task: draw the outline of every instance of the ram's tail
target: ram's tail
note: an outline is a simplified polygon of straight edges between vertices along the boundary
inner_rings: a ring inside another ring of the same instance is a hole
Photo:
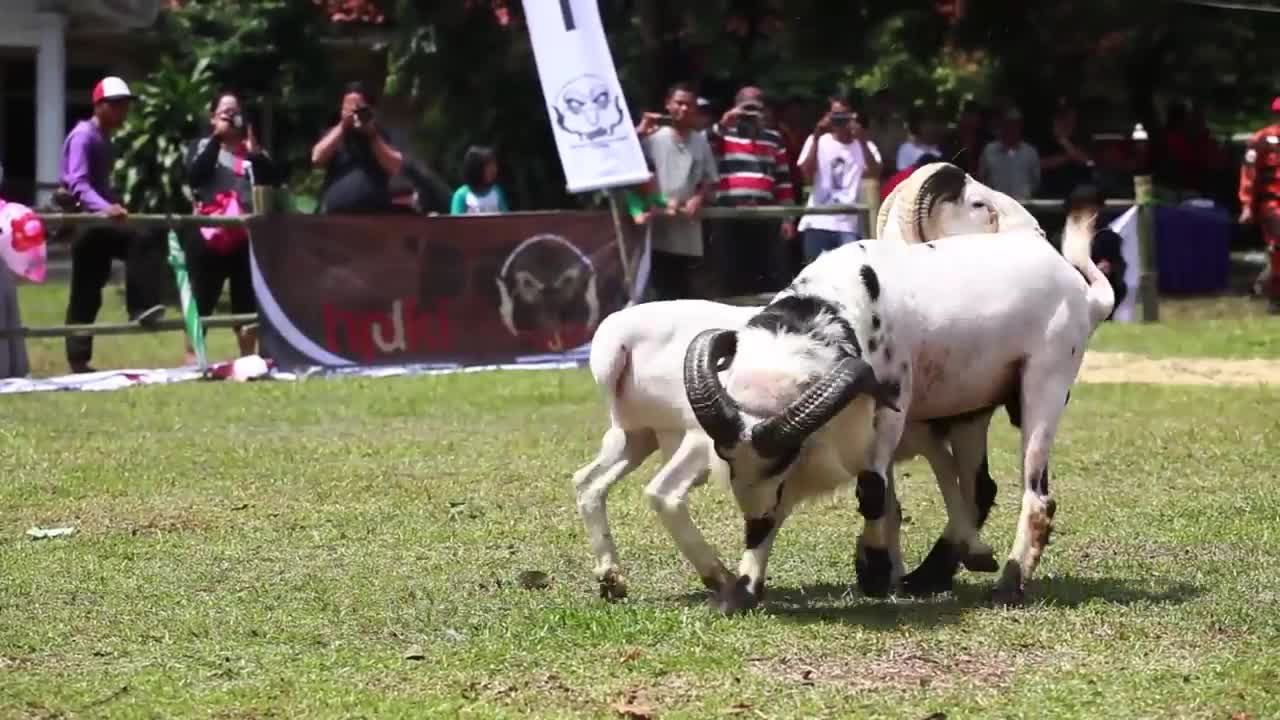
[[[1063,236],[1062,253],[1065,259],[1080,272],[1088,285],[1087,295],[1089,303],[1092,327],[1096,327],[1111,314],[1115,304],[1114,291],[1108,279],[1091,259],[1091,248],[1097,214],[1084,210],[1077,210],[1068,216]]]
[[[592,339],[589,363],[594,380],[608,399],[612,401],[620,395],[624,386],[624,382],[630,363],[630,349],[626,347],[626,325],[620,317],[626,314],[625,310],[610,315],[601,323]]]

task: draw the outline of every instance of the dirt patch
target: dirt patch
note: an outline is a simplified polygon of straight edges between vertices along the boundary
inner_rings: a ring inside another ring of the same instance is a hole
[[[1014,656],[1002,652],[982,655],[964,654],[947,657],[930,654],[910,645],[900,645],[876,656],[835,657],[829,656],[754,658],[748,661],[753,670],[767,677],[784,680],[798,685],[835,687],[851,691],[882,691],[886,689],[947,688],[961,685],[987,687],[1002,687],[1009,684],[1018,667],[1030,663],[1043,665],[1043,658],[1033,652]]]
[[[1155,358],[1127,353],[1090,351],[1086,355],[1078,378],[1081,383],[1141,383],[1150,384],[1235,386],[1280,385],[1280,361],[1256,359],[1246,360],[1234,360],[1203,358]]]

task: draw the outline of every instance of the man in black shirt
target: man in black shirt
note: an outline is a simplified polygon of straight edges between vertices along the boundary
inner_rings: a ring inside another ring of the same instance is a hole
[[[392,210],[389,179],[400,172],[403,162],[402,154],[391,144],[386,133],[377,125],[372,95],[359,83],[351,83],[346,87],[342,100],[339,123],[327,132],[313,148],[312,161],[314,166],[327,169],[319,208],[321,213],[380,213]]]

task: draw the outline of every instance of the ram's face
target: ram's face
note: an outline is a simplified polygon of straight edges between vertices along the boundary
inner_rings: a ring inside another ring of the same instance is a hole
[[[928,239],[953,235],[996,233],[999,229],[998,214],[990,188],[976,182],[966,183],[958,198],[941,201],[934,207],[933,224],[936,236]]]

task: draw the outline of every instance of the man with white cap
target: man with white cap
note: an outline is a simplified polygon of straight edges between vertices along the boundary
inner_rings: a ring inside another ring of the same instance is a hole
[[[126,83],[118,77],[111,76],[101,80],[93,89],[93,116],[76,124],[67,136],[63,148],[62,183],[78,211],[101,214],[116,219],[128,216],[110,179],[116,155],[109,136],[124,124],[133,97]],[[123,227],[89,227],[72,241],[72,271],[70,295],[66,317],[67,324],[93,324],[102,304],[102,291],[109,277],[113,258],[126,262],[126,306],[131,320],[150,324],[163,316],[164,308],[145,295],[151,288],[142,275],[145,268],[139,257],[147,251],[145,239]],[[67,360],[73,372],[91,372],[92,337],[71,337],[66,340]]]

